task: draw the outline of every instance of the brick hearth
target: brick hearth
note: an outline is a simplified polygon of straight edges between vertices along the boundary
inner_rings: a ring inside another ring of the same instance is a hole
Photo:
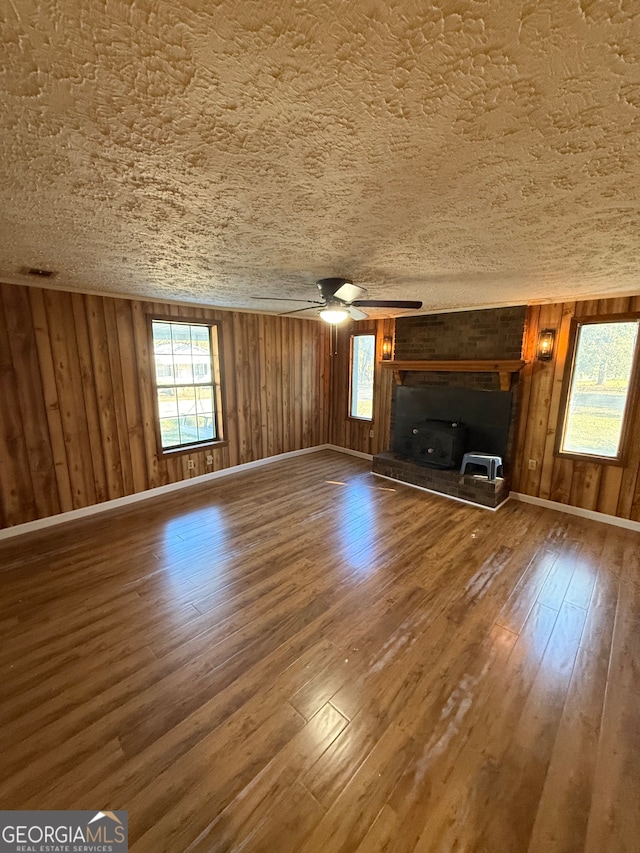
[[[402,482],[426,488],[444,495],[461,499],[487,507],[494,508],[506,500],[509,494],[509,485],[506,479],[498,478],[494,481],[489,481],[485,476],[463,475],[457,470],[441,470],[423,466],[389,452],[384,452],[373,456],[373,472]]]

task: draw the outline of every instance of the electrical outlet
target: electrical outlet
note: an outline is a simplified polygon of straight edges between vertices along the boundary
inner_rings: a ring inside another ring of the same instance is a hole
[[[188,460],[188,461],[187,465],[188,469],[195,469],[195,461],[193,460]]]
[[[531,470],[535,470],[537,465],[537,463],[536,459],[529,459],[528,462],[528,469]]]
[[[372,438],[374,437],[374,430],[372,429],[370,429],[369,433],[369,437]]]
[[[207,455],[206,458],[206,464],[209,465],[213,465],[213,456],[211,455]]]

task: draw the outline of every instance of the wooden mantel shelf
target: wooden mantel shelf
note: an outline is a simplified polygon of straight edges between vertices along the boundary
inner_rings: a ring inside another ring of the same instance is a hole
[[[403,384],[408,372],[428,372],[432,371],[453,372],[494,372],[499,374],[501,391],[510,391],[513,374],[519,372],[525,366],[525,361],[521,360],[420,360],[413,361],[405,360],[388,360],[379,362],[382,367],[393,370],[395,379],[398,384]]]

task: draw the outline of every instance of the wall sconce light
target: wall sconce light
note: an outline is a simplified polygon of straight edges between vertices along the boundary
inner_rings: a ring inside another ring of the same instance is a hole
[[[390,336],[384,336],[382,340],[382,345],[381,354],[382,360],[391,360],[392,356],[393,342],[393,338]]]
[[[547,361],[552,359],[553,355],[556,331],[553,329],[545,329],[540,332],[538,337],[537,352],[537,360]]]

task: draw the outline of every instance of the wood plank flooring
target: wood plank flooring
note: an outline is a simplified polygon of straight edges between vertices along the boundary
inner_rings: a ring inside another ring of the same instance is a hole
[[[640,534],[513,502],[495,514],[375,478],[364,461],[326,450],[272,465],[0,545],[1,725],[0,809],[127,809],[134,853],[229,851],[399,853],[474,851],[481,853],[620,853],[640,850]]]

